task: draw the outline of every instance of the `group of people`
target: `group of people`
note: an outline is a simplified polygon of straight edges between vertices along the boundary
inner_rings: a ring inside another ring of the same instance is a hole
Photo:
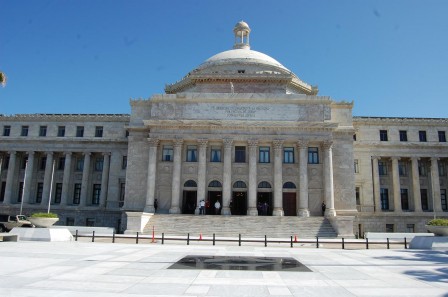
[[[205,215],[206,213],[206,209],[209,209],[210,205],[210,201],[208,199],[206,202],[203,198],[200,202],[199,206],[200,206],[199,210],[199,214],[201,215]],[[214,204],[214,213],[215,215],[219,215],[221,210],[221,204],[218,199],[216,201]]]

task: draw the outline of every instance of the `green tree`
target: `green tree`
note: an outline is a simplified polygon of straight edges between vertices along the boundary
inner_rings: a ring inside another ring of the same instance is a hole
[[[1,86],[5,86],[6,84],[6,75],[2,72],[0,70],[0,84]]]

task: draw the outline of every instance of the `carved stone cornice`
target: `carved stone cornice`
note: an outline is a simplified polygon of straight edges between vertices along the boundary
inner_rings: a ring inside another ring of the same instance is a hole
[[[204,147],[206,148],[208,144],[208,139],[201,138],[203,139],[197,139],[197,141],[199,144],[199,146],[204,148]]]
[[[175,148],[179,148],[182,147],[184,140],[179,138],[177,138],[173,140],[173,144]]]
[[[148,138],[148,141],[150,145],[150,147],[157,147],[159,143],[159,139],[157,138],[151,137],[153,138]]]
[[[283,147],[284,140],[274,140],[273,142],[274,150],[281,150]]]
[[[331,140],[325,140],[322,144],[322,148],[327,150],[332,148],[333,144],[333,141]]]
[[[48,121],[80,121],[99,122],[108,121],[129,122],[130,118],[130,114],[16,114],[14,115],[0,115],[0,120],[13,121]]]
[[[305,139],[301,139],[297,141],[297,147],[300,149],[307,149],[309,144],[309,141]]]
[[[258,143],[259,143],[258,139],[250,139],[249,138],[248,143],[249,148],[256,148],[258,147]]]
[[[227,139],[223,139],[223,143],[225,148],[231,148],[233,144],[233,139],[225,138]]]

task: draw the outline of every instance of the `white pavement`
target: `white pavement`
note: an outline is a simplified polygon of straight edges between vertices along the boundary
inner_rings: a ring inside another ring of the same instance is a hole
[[[448,296],[448,253],[444,251],[402,250],[351,250],[263,247],[243,246],[166,245],[154,244],[126,244],[67,242],[0,242],[0,296],[34,296],[94,297],[187,296],[386,296]],[[258,256],[263,257],[293,257],[310,268],[312,272],[196,270],[176,270],[167,268],[186,255]]]

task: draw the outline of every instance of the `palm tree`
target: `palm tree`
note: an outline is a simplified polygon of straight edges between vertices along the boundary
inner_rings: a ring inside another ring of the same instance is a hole
[[[1,86],[5,86],[6,84],[6,79],[7,81],[6,76],[3,72],[1,72],[0,70],[0,84]]]

